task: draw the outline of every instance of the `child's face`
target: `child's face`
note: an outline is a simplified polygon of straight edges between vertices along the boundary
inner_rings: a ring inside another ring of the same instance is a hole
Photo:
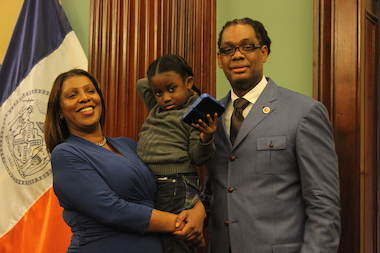
[[[159,73],[150,78],[150,83],[158,105],[164,110],[171,110],[180,109],[187,101],[191,94],[191,90],[194,81],[192,76],[188,77],[185,82],[180,75],[172,71],[169,72]]]

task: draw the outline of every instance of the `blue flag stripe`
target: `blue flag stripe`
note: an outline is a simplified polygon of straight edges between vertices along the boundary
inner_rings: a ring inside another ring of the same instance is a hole
[[[20,83],[29,73],[36,64],[59,47],[67,34],[72,31],[70,24],[58,0],[25,0],[18,19],[0,71],[0,107],[17,87]]]

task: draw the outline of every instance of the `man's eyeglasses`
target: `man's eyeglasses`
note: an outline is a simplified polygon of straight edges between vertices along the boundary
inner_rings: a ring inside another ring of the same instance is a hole
[[[235,54],[237,48],[238,50],[239,48],[240,53],[244,54],[242,55],[248,54],[254,52],[257,48],[261,48],[262,46],[258,44],[243,44],[245,45],[241,45],[238,47],[224,47],[219,49],[219,53],[224,56],[231,56]]]

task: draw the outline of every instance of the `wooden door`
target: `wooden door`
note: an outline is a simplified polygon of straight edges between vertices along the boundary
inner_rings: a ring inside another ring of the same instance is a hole
[[[336,149],[338,153],[341,189],[341,207],[342,229],[339,252],[364,253],[380,252],[379,243],[379,116],[379,27],[378,23],[379,11],[379,5],[377,0],[315,0],[315,32],[314,97],[320,100],[328,107],[335,132]]]

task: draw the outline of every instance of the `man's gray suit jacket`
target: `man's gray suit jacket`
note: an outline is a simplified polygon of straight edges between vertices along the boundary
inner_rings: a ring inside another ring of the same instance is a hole
[[[334,145],[333,130],[328,117],[328,112],[323,104],[311,98],[278,86],[268,77],[268,83],[244,121],[233,147],[226,132],[224,118],[220,118],[214,138],[216,147],[215,155],[207,167],[205,193],[207,197],[205,202],[210,204],[209,219],[210,245],[213,253],[228,253],[230,247],[233,253],[288,253],[292,252],[313,253],[337,252],[340,236],[340,213],[338,163]],[[229,94],[220,101],[227,106],[230,98]]]

